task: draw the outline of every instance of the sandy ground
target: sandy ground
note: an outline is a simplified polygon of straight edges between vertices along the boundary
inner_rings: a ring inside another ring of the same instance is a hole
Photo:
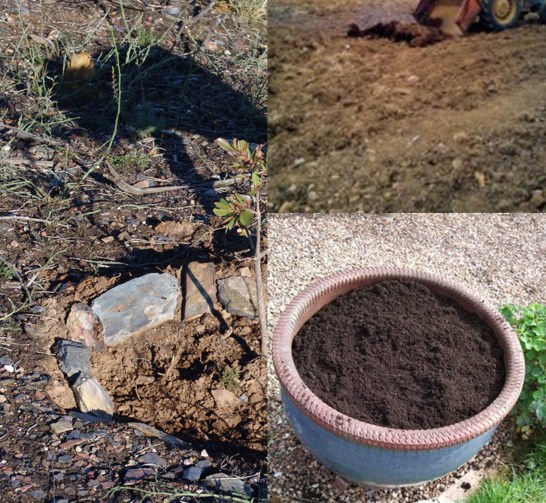
[[[271,188],[268,196],[271,210],[285,212],[363,211],[370,212],[484,212],[543,211],[546,207],[545,177],[546,153],[546,58],[546,27],[531,16],[518,28],[495,34],[474,29],[464,37],[451,38],[431,46],[418,48],[385,40],[350,39],[345,36],[350,22],[364,29],[378,22],[411,21],[416,0],[390,0],[386,2],[348,0],[305,2],[291,0],[273,0],[269,6],[269,42],[270,92],[269,111]]]
[[[270,248],[269,276],[270,322],[272,329],[286,304],[310,282],[346,268],[368,266],[406,266],[441,274],[464,285],[498,308],[507,302],[524,305],[533,302],[546,302],[546,218],[540,215],[526,214],[515,215],[457,214],[398,215],[391,217],[358,214],[354,215],[271,215],[270,220],[270,240],[275,245]],[[340,501],[361,502],[373,501],[410,503],[436,496],[454,481],[454,476],[421,487],[388,492],[369,493],[354,486],[347,487],[303,449],[292,433],[279,401],[278,381],[270,371],[270,486],[273,502],[303,501],[312,502]],[[483,451],[478,460],[481,465],[494,462],[499,443],[498,437]],[[458,478],[470,468],[466,465],[457,472]]]

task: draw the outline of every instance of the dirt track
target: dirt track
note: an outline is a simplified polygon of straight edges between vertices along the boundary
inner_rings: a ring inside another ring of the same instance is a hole
[[[391,0],[387,3],[369,2],[365,6],[354,0],[303,2],[292,0],[270,2],[269,22],[270,66],[270,168],[272,172],[269,199],[271,209],[277,211],[445,211],[464,212],[545,211],[546,202],[546,28],[530,16],[521,27],[497,35],[476,30],[463,38],[455,38],[424,48],[412,48],[386,40],[349,39],[345,37],[348,25],[353,22],[364,28],[380,21],[410,21],[415,2],[408,0]]]

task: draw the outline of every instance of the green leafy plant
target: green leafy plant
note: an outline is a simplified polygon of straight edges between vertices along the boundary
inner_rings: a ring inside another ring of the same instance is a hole
[[[250,176],[251,187],[246,194],[235,193],[216,202],[213,211],[216,215],[222,218],[222,224],[226,230],[236,229],[239,234],[248,238],[254,257],[254,264],[257,290],[259,315],[262,337],[262,355],[267,354],[267,326],[265,300],[262,278],[260,245],[261,241],[262,217],[260,206],[260,192],[263,187],[267,171],[265,157],[261,144],[254,148],[246,141],[235,139],[231,142],[220,137],[216,142],[233,160],[233,168],[246,171]],[[252,227],[255,227],[255,240],[253,236]]]
[[[227,390],[233,393],[237,392],[239,388],[240,376],[239,370],[228,365],[223,369],[223,371],[220,380],[221,385]]]
[[[6,261],[2,258],[0,256],[0,278],[4,281],[9,281],[13,279],[15,274],[15,270],[14,266]]]
[[[526,307],[519,307],[512,305],[506,305],[501,310],[502,314],[514,328],[518,334],[525,358],[526,369],[524,386],[519,400],[512,413],[516,416],[516,426],[524,438],[528,438],[537,427],[546,427],[546,306],[534,303]]]

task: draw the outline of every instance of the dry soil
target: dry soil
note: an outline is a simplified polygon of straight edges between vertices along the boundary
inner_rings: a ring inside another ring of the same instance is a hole
[[[546,27],[531,16],[518,28],[495,34],[474,29],[464,37],[454,37],[428,47],[414,48],[387,40],[352,39],[345,36],[351,22],[363,29],[379,22],[397,21],[412,22],[411,13],[417,2],[410,0],[368,1],[347,0],[325,1],[274,0],[270,2],[269,26],[270,98],[270,164],[272,184],[268,200],[272,210],[285,212],[340,211],[391,212],[419,211],[460,212],[544,211],[546,204],[544,188],[546,159]]]

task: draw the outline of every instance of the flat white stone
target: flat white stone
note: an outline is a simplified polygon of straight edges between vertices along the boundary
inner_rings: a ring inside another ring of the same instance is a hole
[[[169,274],[151,273],[119,285],[109,290],[93,301],[92,308],[102,324],[104,341],[106,345],[113,346],[120,344],[132,337],[163,323],[174,319],[176,307],[179,301],[181,294],[177,278]]]

